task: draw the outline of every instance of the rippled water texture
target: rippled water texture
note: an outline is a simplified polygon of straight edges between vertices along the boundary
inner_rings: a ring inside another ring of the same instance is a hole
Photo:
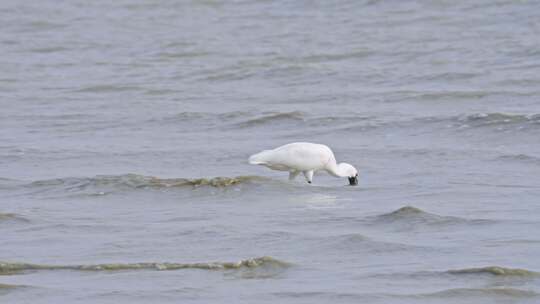
[[[540,25],[538,1],[143,1],[24,1],[0,0],[0,291],[0,303],[536,303],[540,303]],[[295,141],[313,141],[331,146],[338,160],[354,164],[359,170],[359,187],[346,187],[347,181],[317,173],[311,186],[301,179],[289,183],[286,174],[246,164],[250,154]]]

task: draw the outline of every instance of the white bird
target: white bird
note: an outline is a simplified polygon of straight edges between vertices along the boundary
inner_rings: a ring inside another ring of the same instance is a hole
[[[301,171],[305,177],[307,182],[312,183],[314,171],[324,170],[336,177],[348,177],[350,185],[358,185],[358,172],[353,166],[347,163],[341,163],[337,164],[335,157],[331,149],[327,145],[303,142],[295,142],[278,147],[272,150],[265,150],[249,157],[249,163],[255,165],[262,165],[274,170],[285,171],[289,171],[289,180],[293,180]]]

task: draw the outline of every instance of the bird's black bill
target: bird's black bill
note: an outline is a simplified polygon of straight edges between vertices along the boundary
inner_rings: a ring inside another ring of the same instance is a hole
[[[358,184],[358,177],[356,176],[352,177],[349,177],[348,179],[351,186],[359,185]]]

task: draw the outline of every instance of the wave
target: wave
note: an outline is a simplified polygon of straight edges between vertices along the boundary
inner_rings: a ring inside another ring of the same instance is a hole
[[[273,60],[278,63],[288,65],[295,65],[299,63],[306,64],[319,63],[341,61],[355,60],[371,56],[375,53],[367,49],[359,49],[352,51],[348,52],[336,53],[318,53],[305,56],[281,57],[275,57]]]
[[[184,124],[189,130],[198,131],[204,131],[210,129],[238,129],[258,127],[268,125],[291,123],[306,123],[308,120],[305,113],[299,111],[285,112],[271,112],[253,113],[242,111],[233,111],[229,112],[218,113],[202,112],[182,112],[170,116],[150,118],[147,123],[157,123],[161,126],[164,124],[175,124],[173,125]],[[314,125],[318,122],[313,121]]]
[[[521,97],[530,96],[534,96],[537,92],[523,92],[506,90],[496,91],[475,90],[451,91],[408,91],[395,91],[392,93],[399,95],[401,100],[424,101],[444,101],[467,100],[480,99],[492,96]]]
[[[55,188],[60,187],[66,190],[71,191],[84,190],[90,188],[125,189],[143,189],[148,188],[155,189],[177,187],[191,187],[195,188],[204,186],[222,188],[247,183],[266,180],[264,177],[252,176],[222,177],[192,179],[186,178],[162,178],[133,174],[126,174],[124,175],[102,175],[94,177],[70,178],[63,178],[35,181],[25,185],[23,187],[38,188],[44,187],[47,188]]]
[[[482,113],[466,114],[454,116],[441,116],[416,118],[411,121],[403,121],[392,123],[401,127],[406,127],[422,125],[429,125],[438,124],[447,129],[462,130],[481,129],[490,128],[498,131],[505,130],[520,130],[530,128],[534,128],[540,126],[540,114],[514,114],[493,112],[495,113]]]
[[[293,124],[318,130],[324,133],[343,131],[363,131],[381,128],[408,128],[422,126],[432,126],[437,129],[441,128],[459,130],[465,130],[483,128],[494,128],[498,130],[504,130],[509,128],[517,130],[540,126],[540,114],[516,114],[495,112],[489,113],[477,113],[448,116],[430,116],[407,119],[399,119],[383,116],[378,117],[357,113],[345,113],[341,115],[311,115],[303,111],[280,112],[270,112],[254,113],[238,111],[219,113],[197,112],[181,112],[171,116],[148,119],[149,123],[171,123],[175,124],[184,123],[192,127],[196,125],[207,128],[252,128],[264,126],[270,126],[275,127],[280,125],[289,126]]]
[[[235,111],[231,112],[218,113],[200,112],[183,112],[177,113],[173,115],[159,118],[152,118],[147,121],[150,122],[156,122],[160,124],[169,122],[174,123],[183,122],[192,124],[197,122],[200,123],[225,122],[229,122],[242,117],[250,115],[249,113],[240,111]]]
[[[532,278],[536,278],[540,277],[540,272],[538,272],[526,269],[502,267],[503,266],[485,266],[487,267],[468,268],[444,270],[428,271],[402,272],[394,272],[374,274],[371,276],[376,277],[398,279],[418,279],[427,280],[436,278],[451,277],[451,280],[455,280],[455,276],[491,276],[503,278],[505,280],[515,279]]]
[[[412,206],[404,206],[394,211],[376,216],[368,218],[368,221],[372,224],[382,224],[386,225],[391,224],[402,224],[411,226],[418,225],[432,225],[439,226],[459,224],[487,224],[493,222],[489,220],[479,219],[467,219],[451,216],[443,216],[427,212]]]
[[[233,125],[237,127],[254,127],[264,125],[270,125],[275,126],[275,123],[295,123],[311,129],[318,128],[323,130],[326,132],[332,132],[346,128],[355,127],[360,123],[362,128],[372,128],[383,125],[380,120],[385,118],[379,118],[372,116],[359,113],[350,113],[342,115],[310,115],[307,113],[299,111],[295,111],[291,112],[277,112],[263,113],[259,116]]]
[[[463,297],[497,297],[497,299],[506,298],[525,298],[536,297],[540,296],[540,294],[533,291],[511,288],[455,288],[453,289],[449,289],[433,293],[419,295],[419,297],[453,298],[455,297],[458,298],[463,299]]]
[[[389,219],[394,220],[406,217],[409,217],[421,215],[426,215],[430,214],[422,210],[418,208],[411,206],[404,206],[392,212],[380,215],[379,218],[385,219]]]
[[[524,269],[514,268],[508,268],[497,266],[486,266],[488,267],[472,268],[467,268],[447,271],[447,273],[454,274],[488,274],[498,276],[536,276],[540,275],[539,272],[532,271]]]
[[[512,161],[520,162],[524,163],[533,164],[540,164],[540,157],[532,156],[533,155],[519,154],[510,154],[508,155],[503,155],[496,158],[495,160]]]
[[[317,239],[317,246],[323,244],[332,249],[341,249],[349,251],[362,251],[376,253],[384,253],[400,251],[405,251],[420,248],[420,247],[408,244],[404,244],[395,242],[378,241],[357,233],[350,233],[348,234],[332,236],[323,241]]]
[[[0,290],[7,289],[12,289],[20,287],[21,287],[23,286],[17,285],[5,284],[1,284],[0,282]]]
[[[327,134],[339,132],[368,132],[376,130],[387,129],[411,130],[417,133],[420,128],[424,128],[428,132],[437,132],[439,135],[441,130],[453,132],[464,132],[478,130],[486,130],[495,132],[508,131],[520,132],[540,129],[540,114],[519,114],[497,113],[475,113],[450,116],[428,116],[403,119],[383,116],[378,117],[360,116],[362,115],[309,117],[304,119],[303,124],[319,134]]]
[[[457,121],[466,123],[470,124],[474,126],[481,126],[496,125],[505,124],[528,123],[540,123],[540,114],[534,114],[530,115],[522,114],[495,113],[479,113],[463,116],[458,117]]]
[[[308,113],[300,111],[282,112],[270,112],[254,113],[239,111],[232,111],[230,112],[217,113],[201,112],[181,112],[170,116],[162,117],[155,117],[147,120],[148,123],[171,124],[185,124],[196,130],[204,130],[217,128],[234,129],[252,128],[264,126],[270,126],[275,127],[280,124],[287,126],[293,124],[305,127],[322,129],[332,133],[334,128],[346,128],[359,123],[368,124],[368,127],[373,127],[373,123],[377,123],[376,117],[358,113],[349,113],[342,115],[309,115]],[[194,125],[200,126],[197,128],[193,128]],[[331,130],[327,129],[332,126]]]
[[[16,214],[10,213],[0,213],[0,223],[5,222],[22,222],[26,223],[30,222],[29,220]]]
[[[23,263],[14,263],[0,262],[0,275],[18,274],[28,271],[34,271],[45,270],[49,271],[60,270],[87,271],[114,271],[137,270],[156,270],[160,271],[171,270],[194,269],[209,270],[227,270],[242,269],[265,268],[276,268],[281,269],[290,267],[292,264],[267,256],[247,259],[236,262],[220,262],[198,263],[171,263],[167,262],[161,263],[155,262],[133,263],[89,264],[91,265],[51,265]]]
[[[62,46],[51,46],[53,47],[48,47],[34,48],[30,49],[29,52],[34,53],[40,53],[47,54],[60,52],[69,51],[70,49],[66,47]]]
[[[237,124],[237,126],[242,127],[251,127],[265,124],[278,123],[276,122],[282,123],[290,121],[305,121],[305,116],[303,112],[297,111],[291,112],[280,112],[264,113],[263,115]]]
[[[131,91],[142,90],[142,88],[137,86],[112,85],[106,84],[102,84],[104,85],[98,85],[90,86],[74,90],[74,92],[81,93],[107,93],[122,92]]]
[[[22,181],[13,179],[3,178],[0,177],[0,189],[8,188],[24,184]]]
[[[515,114],[494,112],[490,113],[477,113],[449,116],[436,116],[420,117],[402,120],[397,120],[384,116],[378,117],[357,113],[349,113],[341,115],[310,115],[305,112],[298,111],[286,112],[264,112],[257,114],[246,112],[235,111],[223,113],[184,112],[159,120],[161,122],[166,121],[179,122],[200,123],[215,127],[248,128],[270,125],[274,127],[278,124],[300,124],[311,129],[317,128],[324,132],[351,131],[362,131],[379,128],[405,127],[416,127],[420,125],[428,125],[439,124],[443,127],[460,130],[494,127],[500,129],[500,127],[513,127],[517,129],[540,126],[540,114]]]
[[[203,57],[208,56],[213,54],[213,53],[205,51],[165,51],[155,54],[155,55],[158,60],[173,60],[181,58],[186,58]]]
[[[0,283],[0,295],[4,295],[16,289],[26,288],[30,286],[24,285],[20,285],[6,284]]]
[[[455,299],[455,303],[471,303],[470,298],[493,298],[494,302],[505,300],[510,301],[521,298],[535,298],[540,296],[537,292],[528,290],[504,287],[498,288],[458,288],[448,289],[431,293],[407,294],[385,293],[359,293],[341,292],[319,291],[284,291],[271,293],[273,295],[280,298],[309,299],[313,299],[313,302],[324,298],[328,302],[338,299],[342,300],[346,299],[352,302],[358,302],[379,303],[382,299],[385,304],[389,299],[393,299],[399,303],[440,303],[440,299]]]
[[[279,183],[267,177],[253,176],[220,177],[206,178],[163,178],[134,174],[124,174],[122,175],[100,175],[93,177],[71,177],[41,180],[31,182],[27,181],[20,181],[16,183],[12,183],[0,184],[0,189],[35,195],[43,195],[46,197],[64,196],[75,197],[83,196],[81,197],[101,196],[132,191],[167,191],[196,190],[201,191],[212,188],[226,190],[226,189],[271,184]]]

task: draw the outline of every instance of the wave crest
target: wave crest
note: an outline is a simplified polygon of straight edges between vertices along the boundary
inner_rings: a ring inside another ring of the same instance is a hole
[[[469,130],[475,130],[482,129],[498,131],[517,131],[537,129],[540,125],[540,114],[515,114],[494,112],[488,113],[472,113],[459,115],[445,116],[430,116],[414,118],[411,120],[405,120],[394,122],[390,122],[378,126],[381,127],[401,127],[406,128],[426,126],[462,131]]]
[[[295,111],[291,112],[286,112],[266,113],[259,117],[255,118],[239,123],[238,126],[243,127],[250,127],[267,124],[276,122],[297,121],[304,121],[305,118],[303,113],[299,111]]]
[[[519,130],[538,127],[540,124],[540,114],[515,114],[492,112],[494,113],[480,113],[458,116],[450,118],[450,124],[454,127],[461,129],[493,128],[498,131],[505,130]]]
[[[404,206],[394,211],[369,218],[368,221],[372,224],[377,224],[388,225],[391,227],[396,227],[400,229],[409,228],[413,228],[418,225],[446,226],[460,224],[488,224],[493,221],[482,219],[468,219],[452,216],[443,216],[427,212],[412,206]]]
[[[4,284],[0,283],[0,295],[6,294],[7,293],[13,290],[28,287],[24,285],[20,285]]]
[[[496,160],[511,161],[533,164],[540,164],[540,157],[524,154],[509,154],[507,155],[503,155],[496,158]]]
[[[254,176],[220,177],[191,179],[185,178],[161,178],[150,176],[146,176],[134,174],[127,174],[123,175],[105,175],[88,178],[64,178],[36,181],[26,185],[26,187],[36,188],[40,187],[51,188],[60,187],[70,191],[84,190],[90,188],[128,189],[151,188],[155,189],[175,187],[199,187],[206,186],[220,188],[247,183],[263,180],[265,178]]]
[[[414,216],[425,214],[429,214],[418,208],[411,206],[405,206],[386,214],[380,215],[380,217],[396,219],[398,218]]]
[[[8,222],[22,222],[26,223],[30,222],[29,220],[16,214],[12,213],[0,213],[0,223],[5,221]]]
[[[392,252],[413,250],[419,248],[416,246],[394,242],[379,241],[357,233],[350,233],[348,234],[338,235],[329,237],[323,242],[317,241],[318,244],[322,243],[331,248],[335,249],[336,248],[350,251],[354,251],[376,253],[387,253]]]
[[[536,297],[540,295],[533,291],[517,289],[513,288],[454,288],[433,293],[427,294],[422,295],[423,297],[452,298],[475,297],[483,297],[490,296],[499,298],[523,298]]]
[[[442,216],[424,211],[418,208],[411,206],[404,206],[394,211],[377,216],[378,220],[387,222],[406,221],[411,221],[434,222],[457,221],[462,220],[455,217],[448,217]]]
[[[540,273],[524,269],[514,268],[508,268],[497,266],[486,266],[488,267],[473,268],[469,268],[454,270],[449,270],[448,273],[453,274],[487,274],[499,276],[533,276],[540,275]]]
[[[48,265],[24,263],[0,263],[0,275],[6,275],[19,273],[27,271],[48,270],[100,271],[142,270],[157,270],[161,271],[168,270],[194,269],[211,270],[224,270],[250,268],[287,268],[292,264],[267,256],[247,259],[236,262],[219,262],[197,263],[171,263],[165,262],[161,263],[155,262],[131,263],[117,263],[103,264],[81,265]]]
[[[496,113],[479,113],[460,117],[458,120],[464,122],[473,123],[477,126],[486,125],[501,124],[520,123],[527,122],[536,123],[540,123],[540,114],[526,115],[520,114]]]

